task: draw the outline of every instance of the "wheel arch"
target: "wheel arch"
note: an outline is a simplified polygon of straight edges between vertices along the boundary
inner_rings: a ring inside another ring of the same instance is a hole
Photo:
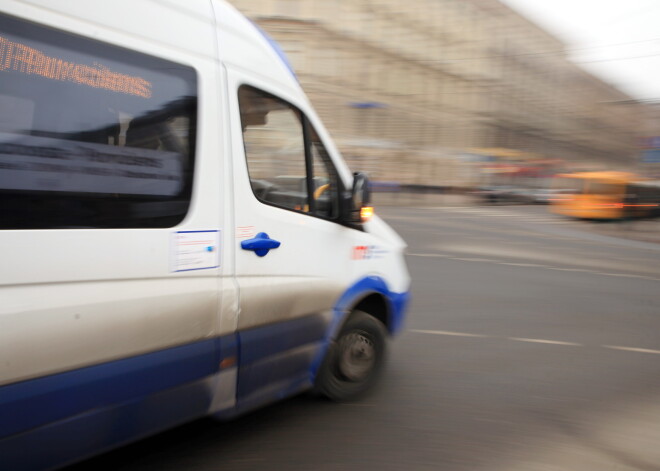
[[[368,276],[357,281],[345,291],[334,306],[332,320],[318,353],[311,365],[309,372],[313,381],[329,347],[333,343],[341,329],[351,316],[354,311],[362,311],[372,316],[383,324],[388,335],[391,336],[397,334],[402,329],[404,316],[409,297],[409,292],[399,293],[391,291],[383,278],[376,276]]]
[[[378,292],[370,292],[372,293],[367,293],[354,304],[347,315],[346,320],[350,317],[352,312],[357,311],[365,312],[378,320],[383,324],[389,333],[391,333],[390,329],[391,321],[391,306],[389,302],[383,294]]]
[[[409,292],[399,293],[392,291],[385,280],[378,276],[368,276],[359,280],[347,289],[335,305],[335,317],[339,325],[335,325],[335,329],[345,322],[353,311],[358,310],[368,313],[383,323],[391,336],[397,333],[402,329],[403,319],[409,298]]]

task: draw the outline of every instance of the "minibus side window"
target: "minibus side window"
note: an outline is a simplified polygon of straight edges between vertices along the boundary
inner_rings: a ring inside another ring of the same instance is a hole
[[[322,142],[314,130],[310,130],[311,143],[311,147],[313,183],[313,201],[314,211],[316,215],[327,219],[335,219],[339,216],[338,183],[338,177],[330,158]]]
[[[338,195],[338,178],[327,152],[317,134],[300,111],[292,105],[272,95],[248,86],[241,86],[238,94],[245,151],[251,187],[257,199],[265,203],[291,210],[310,214],[327,219],[337,219],[339,214]]]
[[[187,214],[191,199],[195,149],[197,102],[197,73],[191,67],[0,14],[0,177],[0,229],[158,228],[171,227],[179,223]]]
[[[259,200],[285,208],[300,211],[309,211],[303,128],[301,113],[286,102],[248,87],[242,87],[239,91],[239,99],[244,142],[252,190]]]

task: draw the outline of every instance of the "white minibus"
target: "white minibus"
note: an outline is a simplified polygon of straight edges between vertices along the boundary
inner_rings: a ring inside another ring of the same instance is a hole
[[[339,401],[356,398],[372,386],[382,368],[387,338],[401,331],[410,288],[402,239],[377,216],[370,217],[368,181],[365,175],[349,171],[283,57],[260,29],[222,0],[2,0],[0,12],[0,468],[15,470],[55,469],[202,416],[228,418],[309,389]]]

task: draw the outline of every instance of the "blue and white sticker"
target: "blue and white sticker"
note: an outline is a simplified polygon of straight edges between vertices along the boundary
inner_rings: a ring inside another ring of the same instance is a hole
[[[220,264],[220,230],[206,230],[204,231],[180,231],[173,233],[173,248],[172,271],[176,272],[219,268]]]

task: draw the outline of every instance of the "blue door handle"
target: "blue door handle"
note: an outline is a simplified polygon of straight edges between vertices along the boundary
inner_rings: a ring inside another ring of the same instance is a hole
[[[270,250],[277,248],[282,244],[279,241],[269,238],[268,233],[260,232],[252,239],[245,240],[241,242],[241,248],[244,250],[249,250],[253,251],[260,257],[267,255]]]

